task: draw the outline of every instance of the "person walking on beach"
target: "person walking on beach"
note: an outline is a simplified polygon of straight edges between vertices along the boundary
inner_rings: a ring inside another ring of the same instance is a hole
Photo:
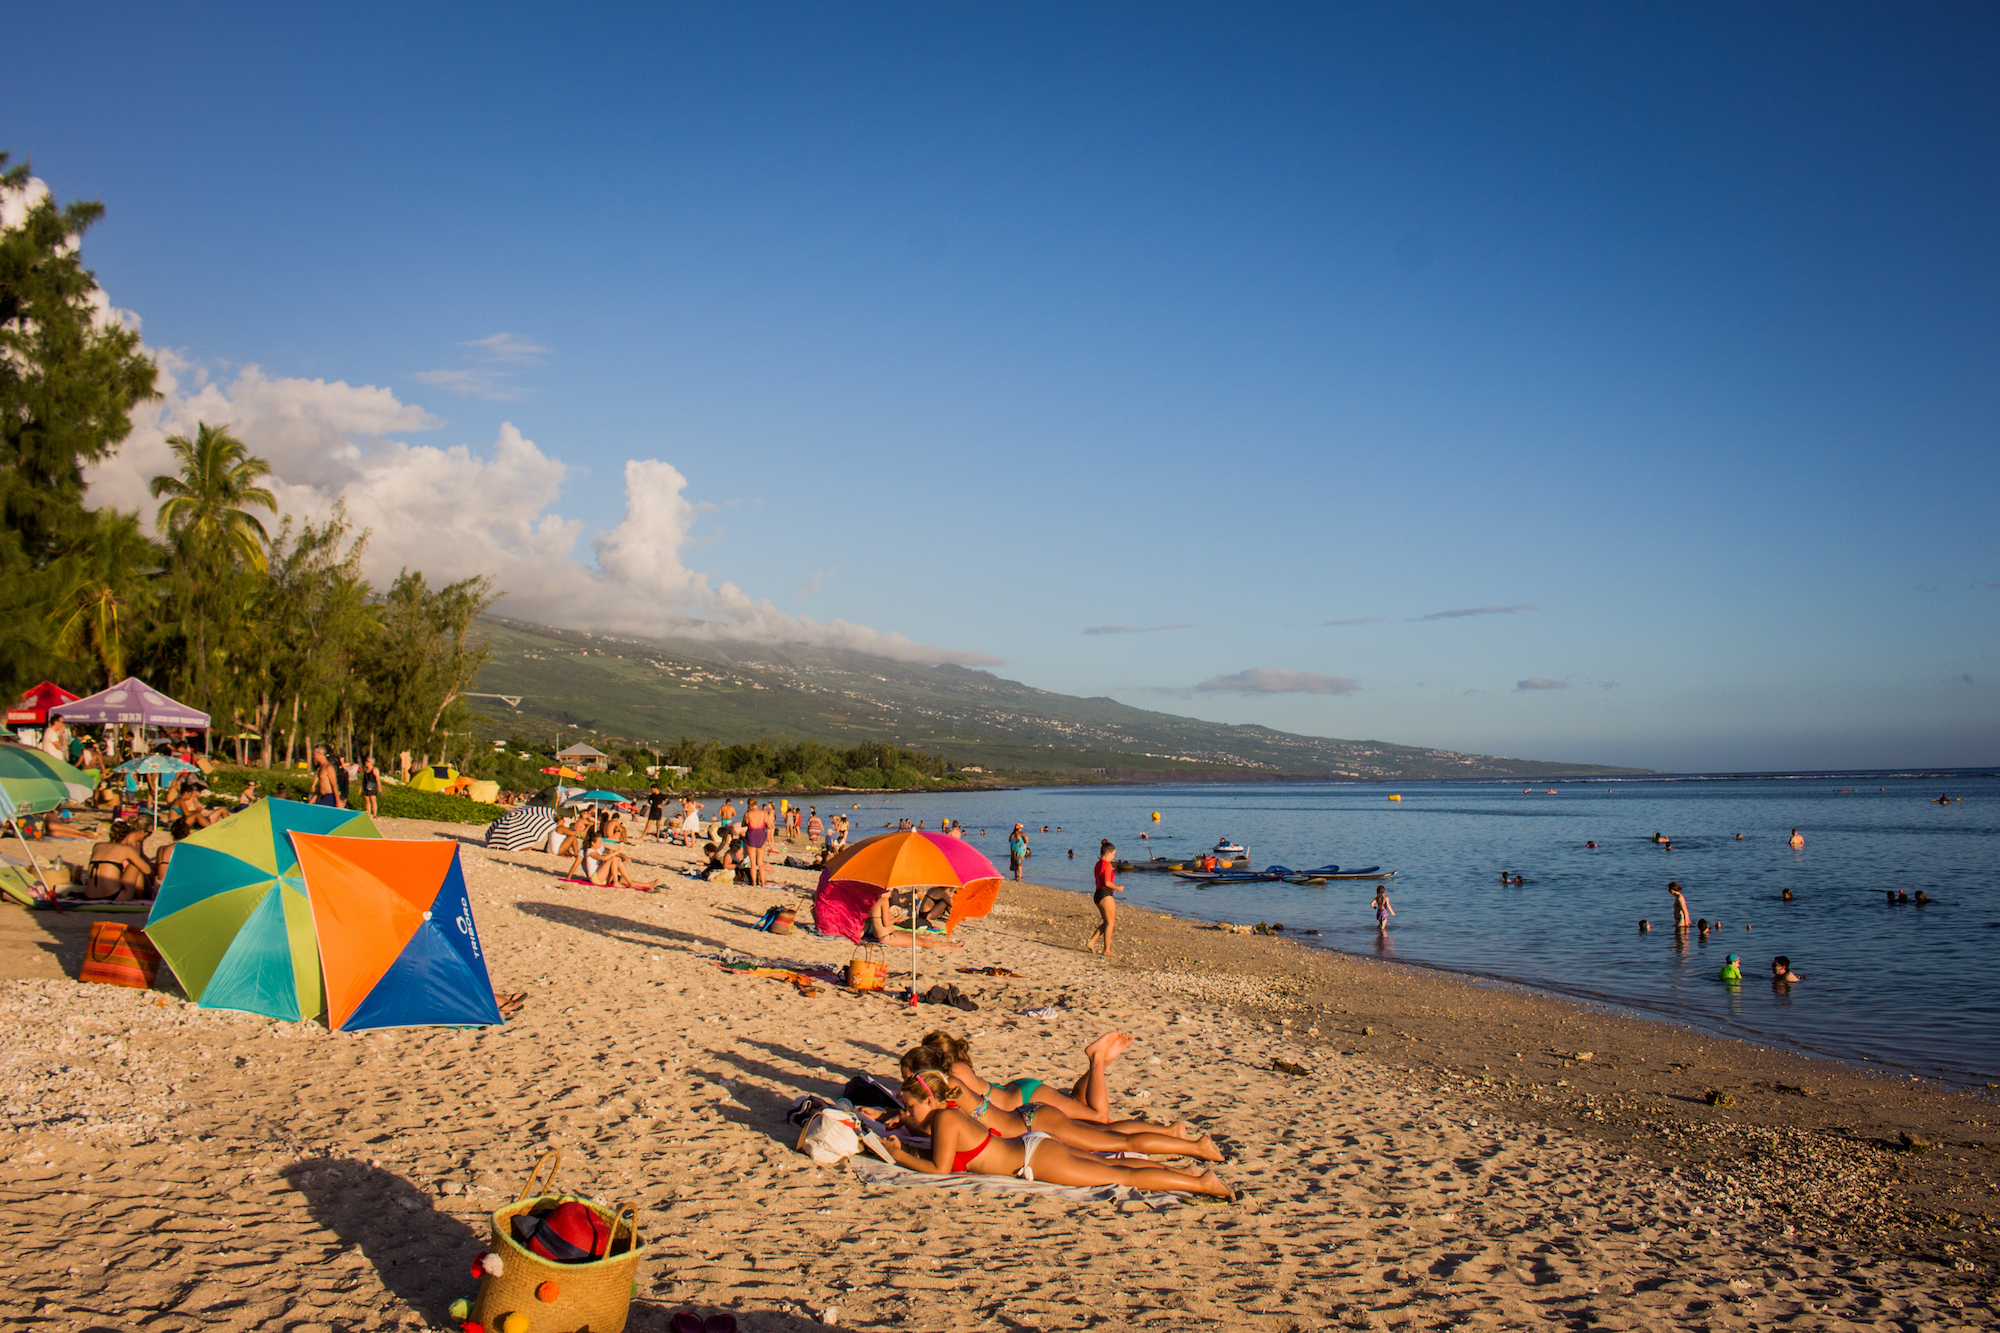
[[[1103,938],[1102,955],[1108,959],[1112,952],[1112,937],[1115,924],[1115,894],[1122,891],[1123,886],[1115,883],[1115,846],[1108,840],[1102,840],[1099,857],[1094,869],[1094,902],[1100,916],[1100,924],[1087,943],[1087,948],[1094,953],[1099,952],[1098,939]]]
[[[1386,884],[1378,884],[1372,904],[1378,924],[1378,935],[1386,935],[1388,919],[1395,915],[1388,896]]]
[[[325,747],[315,746],[312,752],[313,775],[311,793],[311,803],[336,808],[340,806],[337,776]]]
[[[846,847],[849,834],[850,826],[848,815],[844,813],[835,815],[832,831],[833,836],[830,850],[839,850]]]
[[[1674,925],[1677,932],[1684,932],[1690,927],[1692,918],[1681,886],[1676,882],[1670,882],[1667,888],[1674,901]]]
[[[381,777],[376,760],[372,754],[365,759],[360,779],[360,785],[366,813],[372,817],[377,814],[378,800],[381,788]]]
[[[1023,824],[1017,821],[1008,839],[1011,875],[1015,882],[1022,882],[1024,862],[1031,853],[1030,843]]]

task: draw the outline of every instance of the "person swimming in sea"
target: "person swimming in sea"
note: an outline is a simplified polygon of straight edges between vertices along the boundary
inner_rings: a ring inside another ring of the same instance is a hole
[[[1898,890],[1896,894],[1896,901],[1899,905],[1908,904],[1911,900],[1907,892]]]
[[[1719,979],[1725,983],[1731,984],[1740,982],[1742,977],[1739,955],[1732,953],[1726,956],[1725,962],[1719,973]]]
[[[1783,889],[1782,894],[1782,899],[1788,902],[1794,900],[1794,894],[1792,889],[1788,887]]]
[[[1789,958],[1783,954],[1773,958],[1771,967],[1774,986],[1786,987],[1804,980],[1802,976],[1792,971]]]
[[[1802,848],[1805,842],[1803,836],[1797,828],[1793,828],[1787,843],[1794,848]]]
[[[1652,928],[1651,924],[1649,919],[1639,919],[1638,928],[1640,933],[1650,933]]]
[[[1587,841],[1585,845],[1586,849],[1597,849],[1597,844],[1593,841]]]
[[[1710,924],[1706,918],[1697,920],[1696,927],[1700,938],[1705,940],[1708,936],[1710,932]]]
[[[1913,897],[1913,902],[1917,905],[1927,905],[1933,901],[1924,891],[1918,890]]]

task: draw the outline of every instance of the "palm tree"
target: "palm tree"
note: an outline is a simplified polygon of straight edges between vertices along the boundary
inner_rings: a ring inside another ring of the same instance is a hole
[[[268,536],[263,524],[246,510],[256,506],[276,512],[276,499],[269,489],[253,484],[272,473],[267,461],[248,454],[245,445],[225,429],[201,423],[192,442],[184,435],[169,436],[166,442],[182,465],[180,476],[156,476],[150,483],[153,497],[167,497],[157,512],[158,529],[184,541],[196,551],[229,555],[260,574],[265,568]]]
[[[104,672],[109,685],[126,677],[125,633],[154,596],[148,581],[158,572],[159,551],[140,529],[137,515],[104,509],[96,514],[94,528],[76,550],[60,558],[53,568],[57,589],[50,617],[55,652],[66,658],[94,657]]]

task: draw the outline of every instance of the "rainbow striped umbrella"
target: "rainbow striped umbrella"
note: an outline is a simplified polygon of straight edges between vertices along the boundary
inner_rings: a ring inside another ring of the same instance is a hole
[[[190,997],[208,1007],[238,1010],[293,1021],[314,1017],[325,1008],[321,966],[309,893],[290,834],[294,832],[378,839],[382,834],[364,813],[270,797],[178,843],[144,929]]]

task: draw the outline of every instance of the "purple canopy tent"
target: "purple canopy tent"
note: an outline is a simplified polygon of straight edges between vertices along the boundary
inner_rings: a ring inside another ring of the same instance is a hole
[[[96,724],[120,724],[190,729],[210,727],[210,717],[172,699],[135,678],[128,679],[92,695],[49,709],[51,714],[75,721]]]

